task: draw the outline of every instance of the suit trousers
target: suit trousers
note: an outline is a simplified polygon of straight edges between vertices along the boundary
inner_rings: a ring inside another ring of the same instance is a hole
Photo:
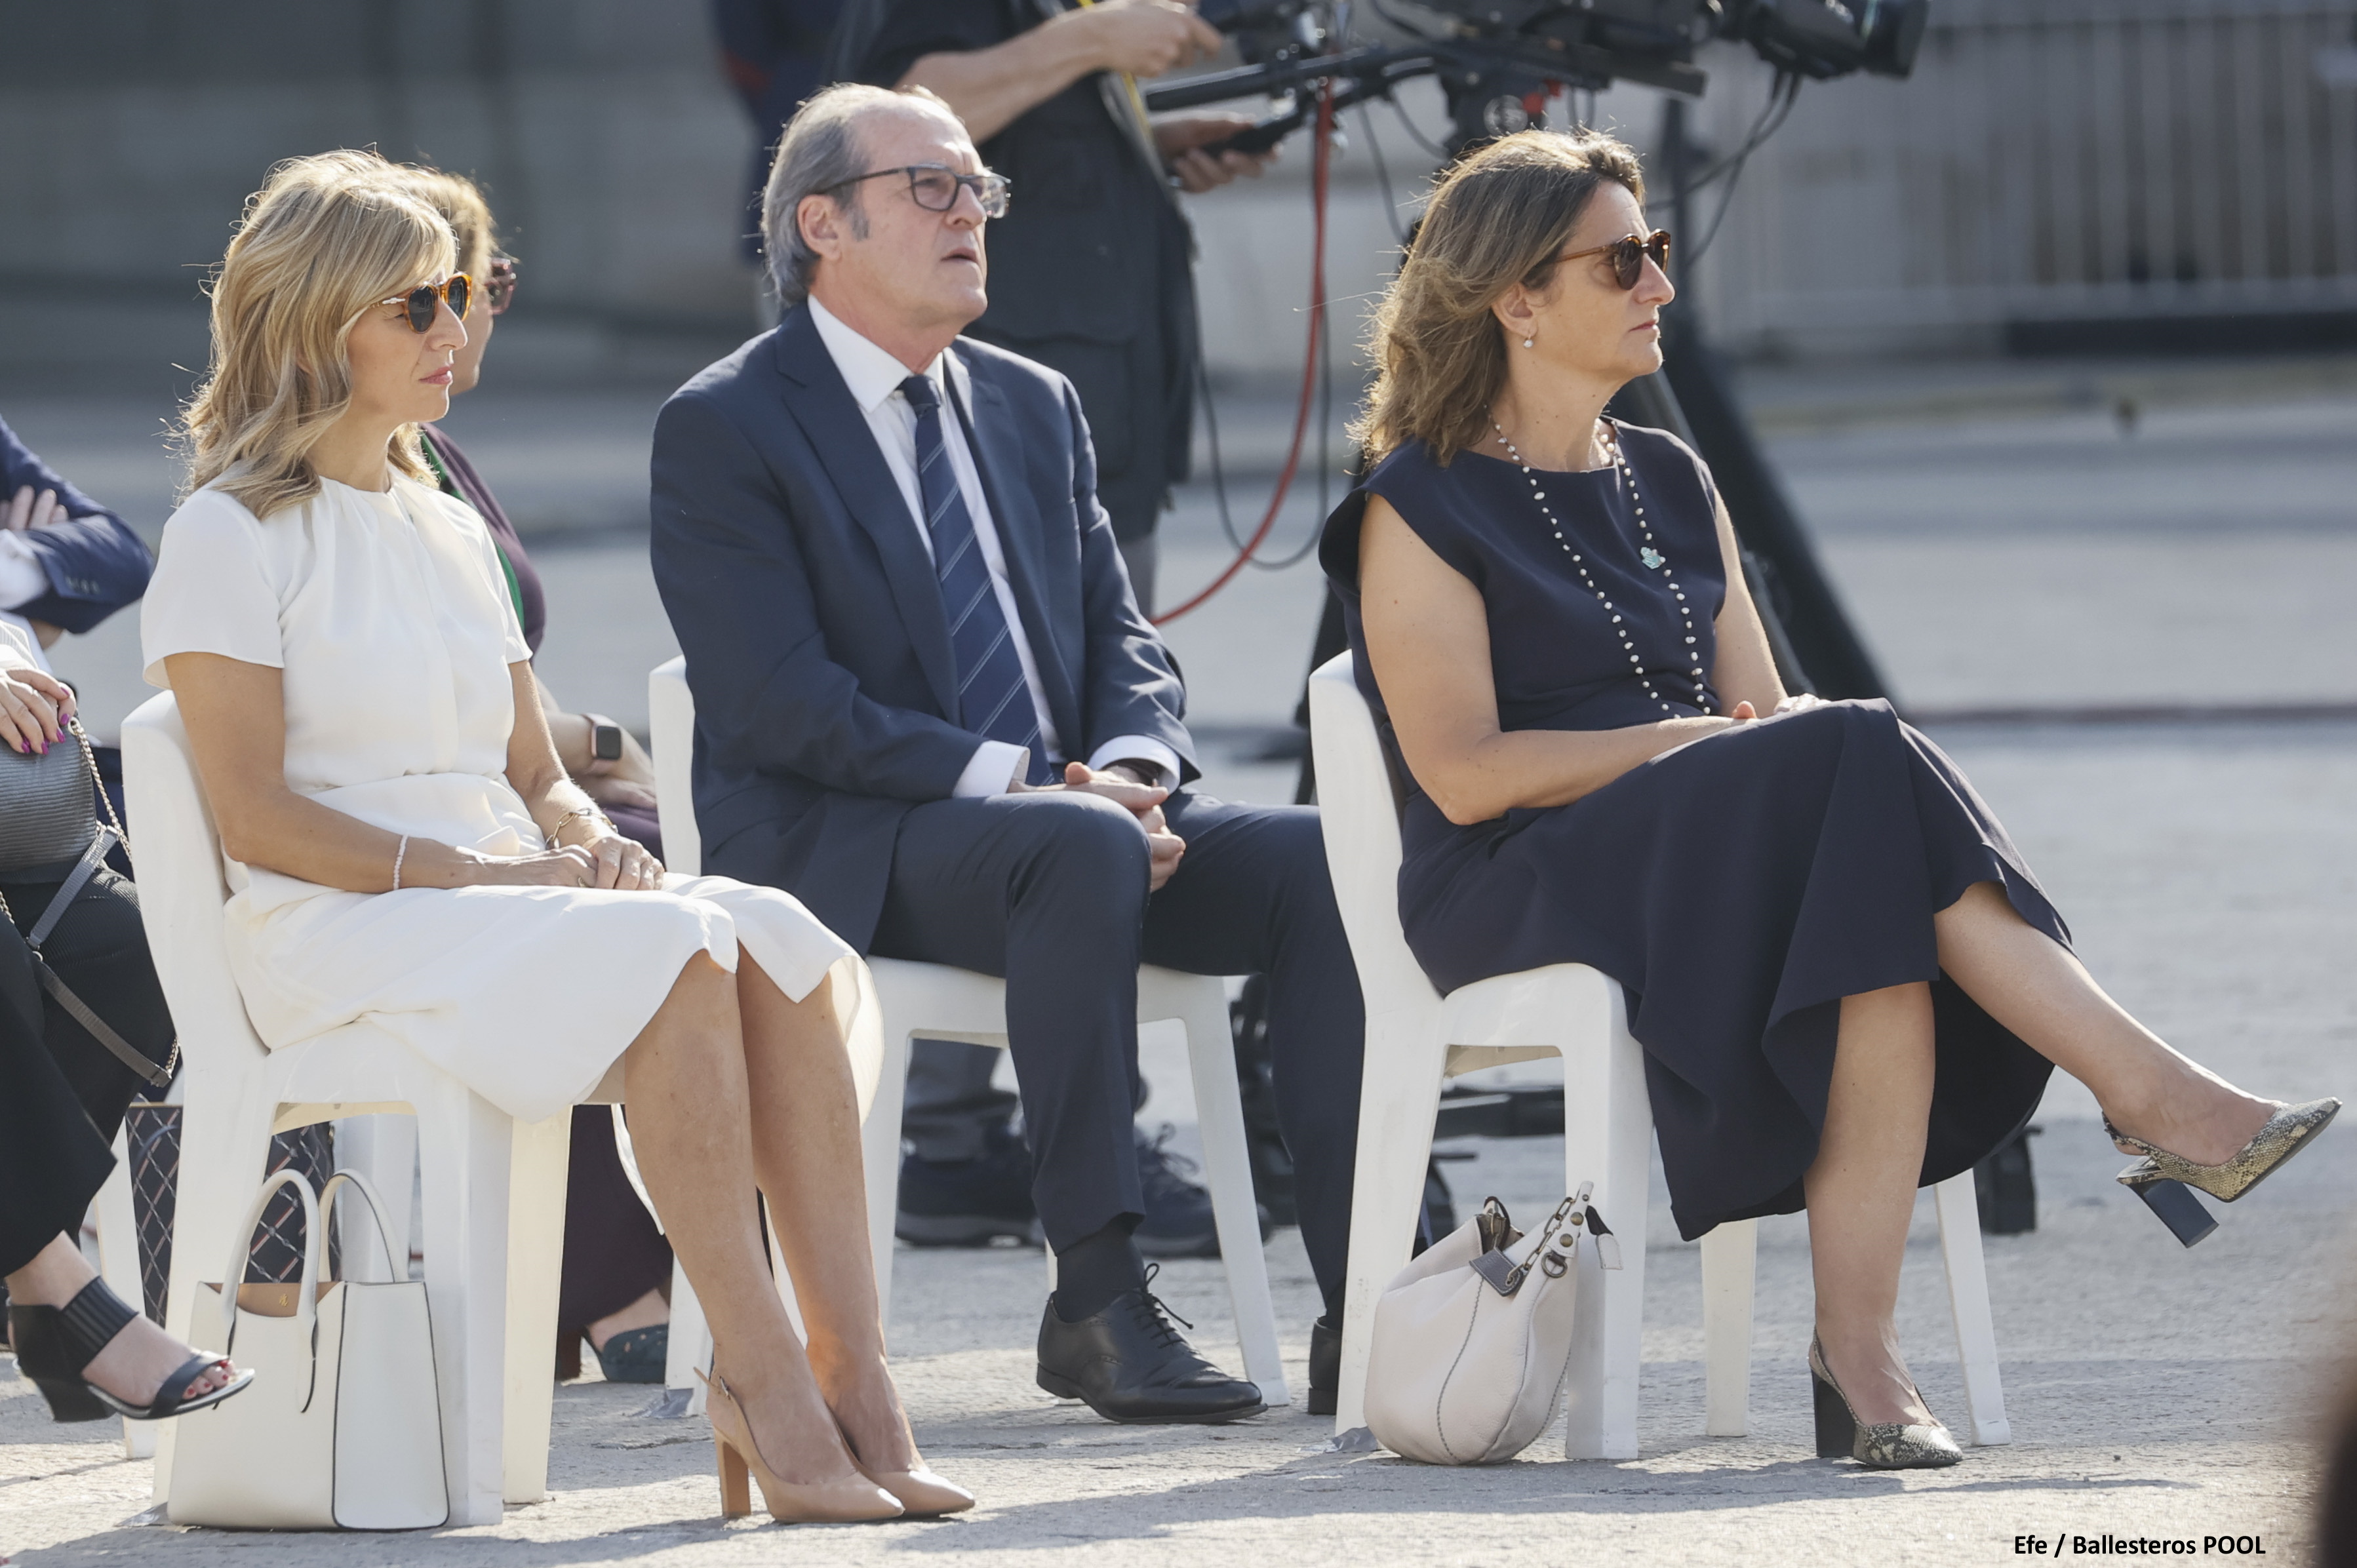
[[[1168,824],[1188,845],[1179,867],[1160,891],[1149,892],[1149,850],[1134,817],[1108,800],[1082,792],[1049,791],[926,802],[902,821],[873,951],[879,956],[947,964],[1006,978],[1009,1038],[1035,1167],[1033,1196],[1049,1245],[1060,1250],[1144,1208],[1132,1125],[1138,1088],[1135,973],[1141,961],[1199,974],[1266,973],[1278,1121],[1296,1166],[1302,1236],[1321,1290],[1338,1300],[1346,1260],[1364,1030],[1361,991],[1329,879],[1318,816],[1313,808],[1232,805],[1185,789],[1165,803]]]

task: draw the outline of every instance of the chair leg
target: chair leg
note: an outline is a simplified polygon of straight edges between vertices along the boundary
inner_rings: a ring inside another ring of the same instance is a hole
[[[261,1073],[206,1073],[191,1069],[184,1075],[182,1125],[166,1321],[167,1331],[185,1342],[190,1339],[200,1283],[220,1271],[232,1243],[231,1231],[248,1208],[266,1165],[272,1106],[253,1102],[268,1092],[255,1081]],[[152,1500],[168,1502],[178,1422],[160,1422]]]
[[[1628,1033],[1620,987],[1595,974],[1594,1001],[1573,1037],[1597,1041],[1599,1050],[1581,1062],[1566,1059],[1566,1082],[1600,1085],[1604,1092],[1566,1096],[1566,1152],[1568,1191],[1593,1180],[1596,1205],[1620,1239],[1621,1269],[1606,1272],[1593,1253],[1583,1266],[1572,1351],[1566,1379],[1566,1458],[1629,1459],[1638,1457],[1636,1421],[1641,1358],[1641,1315],[1652,1129],[1641,1049]]]
[[[1409,1259],[1417,1225],[1441,1084],[1444,1056],[1436,1017],[1369,1018],[1357,1145],[1346,1283],[1343,1350],[1338,1385],[1335,1427],[1338,1435],[1365,1425],[1364,1401],[1374,1310],[1381,1293]]]
[[[1706,1436],[1747,1435],[1756,1263],[1757,1220],[1749,1219],[1722,1222],[1700,1240],[1706,1378]]]
[[[507,1319],[510,1168],[516,1142],[511,1120],[455,1080],[438,1082],[420,1110],[425,1272],[439,1392],[446,1474],[452,1525],[495,1524],[502,1518],[503,1355]],[[534,1369],[544,1378],[553,1359],[553,1344],[544,1347]]]
[[[372,1184],[383,1204],[386,1248],[380,1251],[374,1219],[366,1214],[366,1202],[354,1193],[339,1197],[336,1218],[342,1239],[346,1278],[372,1281],[382,1276],[383,1253],[389,1251],[395,1279],[407,1279],[410,1213],[415,1176],[416,1130],[414,1115],[381,1113],[339,1119],[334,1123],[338,1167],[356,1169]]]
[[[135,1222],[133,1212],[129,1152],[125,1133],[119,1129],[114,1141],[115,1166],[95,1198],[102,1273],[110,1289],[134,1307],[144,1310]],[[151,1459],[155,1454],[156,1423],[122,1420],[124,1456],[129,1459]]]
[[[1970,1169],[1936,1186],[1934,1195],[1973,1442],[1977,1445],[1999,1445],[2010,1443],[2010,1427],[2005,1410],[1979,1222],[1974,1173]]]
[[[709,1370],[714,1348],[702,1305],[684,1270],[675,1260],[671,1298],[665,1384],[672,1402],[683,1415],[702,1415],[705,1411],[705,1387],[695,1372]],[[686,1395],[684,1405],[677,1405],[677,1396]]]
[[[553,1410],[553,1362],[561,1281],[572,1112],[570,1106],[538,1122],[512,1122],[510,1164],[501,1437],[502,1498],[505,1503],[534,1503],[545,1498]]]
[[[881,1062],[874,1095],[862,1130],[862,1153],[879,1320],[889,1329],[901,1126],[910,1045],[909,1032],[886,1012]]]
[[[1258,1385],[1265,1402],[1274,1407],[1292,1403],[1283,1370],[1260,1231],[1236,1072],[1233,1040],[1222,986],[1215,980],[1198,984],[1183,1016],[1209,1184],[1246,1378]]]

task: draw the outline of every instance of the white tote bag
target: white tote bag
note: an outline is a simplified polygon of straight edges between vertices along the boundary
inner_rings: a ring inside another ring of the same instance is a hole
[[[1592,1183],[1564,1201],[1535,1237],[1515,1232],[1502,1205],[1492,1197],[1473,1219],[1415,1259],[1386,1287],[1376,1307],[1364,1407],[1371,1434],[1385,1447],[1405,1457],[1439,1465],[1490,1464],[1512,1459],[1545,1430],[1558,1406],[1572,1343],[1576,1301],[1574,1265],[1582,1231],[1594,1237],[1602,1268],[1620,1268],[1618,1241],[1588,1202]]]
[[[199,1285],[191,1343],[232,1358],[257,1375],[244,1393],[179,1419],[167,1511],[172,1523],[242,1528],[402,1530],[440,1526],[448,1517],[435,1360],[425,1285],[396,1266],[378,1194],[356,1171],[339,1171],[317,1196],[300,1172],[284,1169],[266,1179],[236,1237],[223,1280],[242,1281],[253,1230],[276,1187],[294,1186],[304,1208],[306,1251],[300,1284]],[[371,1210],[392,1281],[320,1281],[324,1210],[345,1182],[351,1184]]]

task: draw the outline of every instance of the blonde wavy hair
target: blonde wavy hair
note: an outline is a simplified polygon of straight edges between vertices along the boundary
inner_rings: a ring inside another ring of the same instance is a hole
[[[485,286],[487,262],[500,252],[493,215],[480,188],[469,177],[427,166],[388,166],[397,186],[425,202],[443,218],[455,238],[457,270],[471,272],[478,290]]]
[[[307,500],[321,489],[308,454],[351,404],[348,334],[370,307],[453,270],[457,249],[447,222],[398,183],[404,172],[372,151],[339,150],[282,162],[252,197],[210,287],[212,347],[208,377],[183,413],[182,438],[188,463],[187,491],[214,483],[261,518]],[[431,483],[414,426],[404,425],[389,441],[388,457],[398,472]]]
[[[1598,190],[1611,181],[1644,200],[1641,164],[1633,150],[1615,137],[1585,129],[1567,133],[1532,130],[1494,141],[1458,165],[1440,180],[1394,284],[1374,315],[1368,348],[1378,372],[1364,413],[1350,427],[1371,464],[1412,440],[1422,439],[1441,466],[1479,441],[1487,427],[1489,406],[1505,381],[1507,363],[1505,335],[1491,308],[1516,283],[1542,292],[1553,282],[1557,257]]]

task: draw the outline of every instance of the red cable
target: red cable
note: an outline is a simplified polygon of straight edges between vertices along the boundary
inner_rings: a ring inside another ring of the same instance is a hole
[[[1313,250],[1308,345],[1300,402],[1291,445],[1265,517],[1232,563],[1203,590],[1176,607],[1152,618],[1152,624],[1161,627],[1193,610],[1215,596],[1242,572],[1269,534],[1286,499],[1299,462],[1312,413],[1326,300],[1324,264],[1328,185],[1330,160],[1333,83],[1329,81],[1321,87],[1313,159]]]

